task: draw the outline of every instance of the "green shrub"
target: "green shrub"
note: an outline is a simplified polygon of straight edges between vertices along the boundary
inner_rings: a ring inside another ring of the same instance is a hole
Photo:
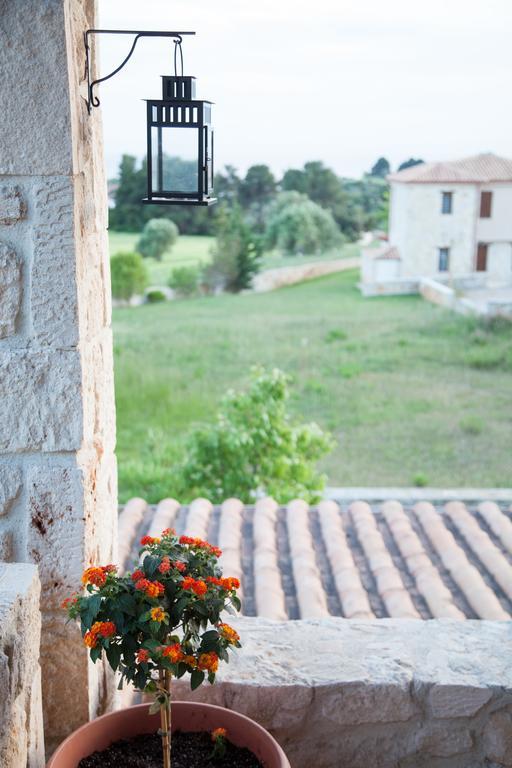
[[[332,329],[326,334],[325,339],[326,342],[329,343],[337,341],[345,341],[348,337],[346,332],[341,329]]]
[[[234,496],[249,504],[257,493],[272,495],[280,504],[298,496],[312,502],[320,497],[325,484],[325,477],[317,472],[315,465],[318,459],[334,446],[332,439],[315,424],[296,424],[287,412],[286,406],[289,395],[289,378],[279,370],[268,372],[258,369],[253,372],[249,388],[243,392],[228,391],[222,401],[214,423],[197,426],[189,435],[185,459],[180,468],[181,482],[191,496],[205,496],[215,502]]]
[[[507,369],[507,359],[503,349],[491,347],[482,346],[469,352],[466,359],[470,367],[481,370]]]
[[[174,269],[171,273],[168,283],[169,287],[173,289],[178,296],[189,297],[197,293],[199,281],[199,271],[197,267],[191,266],[182,266]]]
[[[155,289],[146,293],[146,301],[149,303],[158,303],[166,301],[167,297],[161,290]]]
[[[111,272],[112,294],[115,298],[120,299],[128,300],[134,295],[143,293],[148,281],[148,277],[146,269],[141,256],[137,253],[127,253],[123,252],[114,255],[111,259]]]
[[[137,251],[144,257],[150,257],[160,261],[165,252],[171,249],[172,246],[177,240],[179,233],[177,226],[170,220],[161,218],[149,220],[145,225],[136,247]]]
[[[459,425],[462,431],[467,434],[475,436],[482,433],[484,428],[484,423],[482,419],[478,417],[473,415],[469,415],[460,421]]]
[[[414,476],[413,481],[413,485],[417,487],[424,487],[428,486],[428,479],[426,475],[422,473],[418,473]]]

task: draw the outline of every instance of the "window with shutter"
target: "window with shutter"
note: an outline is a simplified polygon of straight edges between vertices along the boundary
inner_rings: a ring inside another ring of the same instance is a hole
[[[480,218],[491,218],[492,202],[492,191],[482,191],[480,201]]]

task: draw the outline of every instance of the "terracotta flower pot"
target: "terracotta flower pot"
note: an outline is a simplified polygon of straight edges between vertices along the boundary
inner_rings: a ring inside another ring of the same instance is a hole
[[[280,746],[268,732],[250,718],[230,710],[208,704],[176,701],[172,703],[172,730],[190,731],[210,731],[218,727],[226,727],[229,740],[239,747],[246,747],[251,750],[266,768],[291,768],[289,761]],[[69,736],[57,749],[48,763],[46,768],[77,768],[79,762],[82,758],[107,748],[112,743],[121,739],[128,739],[134,736],[157,731],[160,726],[160,714],[148,715],[149,704],[141,704],[104,715],[84,725]]]

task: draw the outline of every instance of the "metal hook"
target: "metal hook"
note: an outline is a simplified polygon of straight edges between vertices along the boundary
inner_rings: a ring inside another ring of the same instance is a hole
[[[179,34],[174,41],[175,46],[174,51],[174,72],[176,77],[178,77],[177,56],[179,50],[181,66],[181,76],[183,77],[184,68],[182,46],[182,38]]]

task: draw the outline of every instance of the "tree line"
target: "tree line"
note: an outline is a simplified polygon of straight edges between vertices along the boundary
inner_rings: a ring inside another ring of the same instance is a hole
[[[242,177],[233,166],[228,166],[215,176],[215,194],[220,203],[238,206],[251,229],[258,234],[266,232],[268,212],[281,193],[293,193],[303,196],[294,198],[296,203],[302,201],[304,215],[308,214],[306,202],[311,201],[330,213],[345,240],[356,241],[363,230],[386,229],[388,210],[388,185],[385,178],[390,169],[390,163],[382,156],[361,179],[342,178],[320,161],[307,162],[301,169],[288,169],[281,179],[277,179],[267,164],[252,165]],[[147,167],[145,158],[140,164],[134,156],[123,155],[120,163],[118,179],[113,183],[115,207],[111,209],[109,227],[114,230],[140,231],[150,219],[159,218],[172,219],[182,234],[216,234],[222,207],[166,206],[146,206],[140,203],[146,192]],[[423,162],[412,158],[399,165],[399,170]]]

